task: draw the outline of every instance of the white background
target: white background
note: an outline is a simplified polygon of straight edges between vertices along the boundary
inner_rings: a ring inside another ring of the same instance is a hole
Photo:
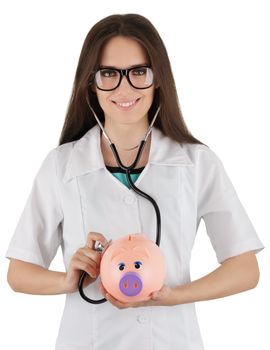
[[[269,128],[270,58],[269,47],[270,19],[269,1],[256,0],[198,1],[119,1],[10,1],[1,1],[0,24],[1,62],[0,66],[1,168],[1,173],[0,296],[0,349],[44,350],[53,349],[64,302],[64,296],[31,296],[14,293],[7,284],[6,277],[8,262],[4,255],[32,185],[34,177],[46,154],[57,145],[64,119],[81,48],[86,35],[95,22],[110,14],[136,12],[148,17],[157,28],[167,47],[177,85],[182,111],[187,124],[194,135],[213,149],[222,160],[244,206],[266,248],[258,257],[261,270],[261,279],[257,289],[219,300],[197,303],[197,311],[206,350],[235,350],[250,349],[269,350],[269,254],[269,178]],[[196,279],[217,267],[215,256],[205,232],[205,227],[201,223],[192,258],[192,278]],[[57,270],[64,270],[60,251],[51,267]]]

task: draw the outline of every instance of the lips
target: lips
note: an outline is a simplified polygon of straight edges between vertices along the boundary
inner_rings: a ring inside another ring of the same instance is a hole
[[[126,101],[112,101],[113,103],[117,105],[117,107],[118,107],[123,110],[132,109],[132,107],[136,105],[136,103],[141,99],[139,98],[135,99]]]

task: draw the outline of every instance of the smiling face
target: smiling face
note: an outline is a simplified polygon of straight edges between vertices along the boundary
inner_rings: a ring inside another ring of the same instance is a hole
[[[105,125],[115,124],[128,125],[136,123],[148,125],[147,115],[153,101],[154,93],[154,85],[146,89],[137,89],[131,86],[125,77],[123,77],[120,85],[115,90],[109,91],[102,91],[95,87],[95,91],[100,105],[104,112],[105,118]],[[100,63],[100,67],[112,67],[120,69],[127,69],[136,66],[146,65],[150,63],[143,48],[138,42],[131,38],[120,36],[116,36],[108,41],[103,49]]]

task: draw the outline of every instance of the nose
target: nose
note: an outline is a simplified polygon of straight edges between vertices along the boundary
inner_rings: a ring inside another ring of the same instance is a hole
[[[128,272],[122,277],[119,283],[119,288],[122,293],[126,296],[135,296],[139,294],[141,292],[142,288],[142,281],[141,279],[136,273],[132,272]]]
[[[125,91],[128,89],[132,89],[132,87],[129,82],[127,76],[122,76],[122,78],[120,84],[117,89],[119,90],[123,89]]]

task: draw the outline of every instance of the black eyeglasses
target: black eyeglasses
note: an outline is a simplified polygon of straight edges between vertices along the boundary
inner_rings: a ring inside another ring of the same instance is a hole
[[[127,69],[119,69],[112,67],[107,67],[101,68],[97,70],[94,76],[94,81],[98,89],[105,91],[111,91],[119,87],[123,77],[126,76],[128,81],[131,86],[137,89],[146,89],[152,86],[154,81],[154,77],[152,67],[145,65],[141,65],[143,66],[138,66]]]

